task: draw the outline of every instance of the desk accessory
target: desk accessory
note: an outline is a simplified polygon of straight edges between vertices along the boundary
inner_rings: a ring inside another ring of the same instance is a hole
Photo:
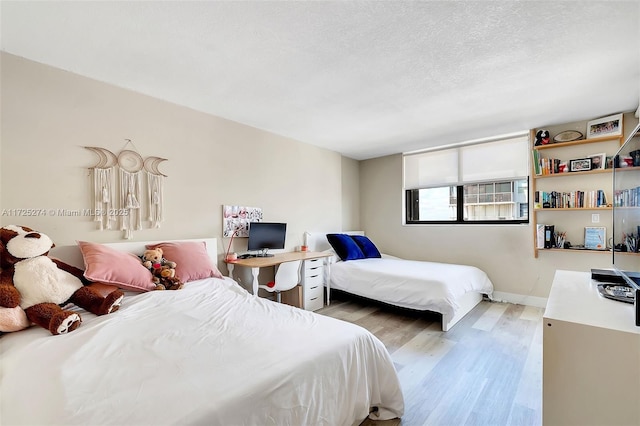
[[[554,225],[545,225],[544,248],[547,249],[551,248],[555,248],[555,240],[554,229]]]
[[[238,234],[243,228],[239,227],[236,227],[231,234],[231,236],[225,257],[225,261],[230,262],[237,261],[238,257],[236,253],[230,253],[230,250],[234,236]]]
[[[597,284],[597,287],[600,295],[606,298],[622,302],[627,303],[633,304],[635,299],[634,294],[634,290],[631,286],[624,284],[607,283]]]

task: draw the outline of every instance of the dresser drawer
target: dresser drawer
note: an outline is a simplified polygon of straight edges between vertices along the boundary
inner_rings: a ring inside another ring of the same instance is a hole
[[[307,287],[318,286],[318,285],[322,286],[324,284],[323,282],[323,278],[322,274],[315,274],[317,275],[307,276],[303,278],[304,286]]]
[[[304,308],[309,311],[316,311],[324,306],[323,287],[318,287],[310,292],[305,292],[304,303]]]
[[[322,270],[323,266],[323,259],[321,258],[316,258],[318,259],[313,259],[305,260],[304,263],[304,270],[303,275],[308,276],[310,272],[314,271],[315,270]]]
[[[305,286],[304,291],[304,297],[305,301],[308,301],[318,296],[322,297],[323,293],[324,287],[321,283],[317,283],[319,284],[307,285]]]
[[[321,309],[324,305],[323,304],[323,299],[321,298],[317,298],[317,299],[305,303],[305,310],[314,311]]]

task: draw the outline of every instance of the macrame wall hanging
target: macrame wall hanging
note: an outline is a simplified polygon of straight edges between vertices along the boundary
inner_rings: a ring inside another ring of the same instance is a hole
[[[97,154],[99,158],[99,162],[95,165],[89,168],[93,181],[93,190],[92,194],[93,200],[93,210],[90,211],[94,221],[98,222],[98,229],[102,230],[107,229],[112,229],[116,221],[115,212],[113,202],[114,170],[117,163],[117,156],[107,149],[96,147],[84,147]]]
[[[142,229],[143,208],[147,208],[149,228],[159,228],[163,220],[164,180],[166,176],[158,170],[159,163],[168,160],[154,156],[143,159],[131,141],[127,139],[124,148],[130,145],[133,149],[123,149],[116,155],[110,151],[99,147],[84,147],[98,154],[100,159],[98,163],[90,168],[93,179],[93,201],[94,207],[93,216],[100,230],[113,229],[119,218],[119,227],[125,239],[132,239],[133,231]],[[113,197],[115,173],[116,166],[118,168],[117,199]],[[146,197],[143,193],[142,177],[146,175]],[[142,204],[146,201],[146,207]]]
[[[163,193],[164,179],[165,175],[158,170],[158,164],[166,159],[158,157],[147,157],[144,161],[144,167],[147,177],[147,189],[149,210],[149,214],[148,218],[153,228],[159,228],[160,224],[163,220]]]

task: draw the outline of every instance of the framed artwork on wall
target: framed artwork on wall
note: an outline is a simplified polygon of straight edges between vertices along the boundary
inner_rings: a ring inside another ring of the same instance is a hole
[[[613,115],[589,121],[587,124],[587,139],[608,136],[618,136],[622,135],[623,113]]]
[[[257,207],[252,207],[232,205],[223,205],[223,237],[231,237],[235,234],[236,237],[248,237],[249,225],[250,222],[260,222],[263,218],[262,209]]]

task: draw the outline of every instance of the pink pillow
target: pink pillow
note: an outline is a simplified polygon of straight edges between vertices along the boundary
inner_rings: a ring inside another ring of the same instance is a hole
[[[206,243],[203,241],[193,242],[167,242],[150,245],[147,245],[147,249],[162,248],[165,260],[176,262],[176,276],[184,283],[191,281],[212,277],[220,278],[224,277],[213,263],[206,250]]]
[[[128,290],[139,291],[146,291],[155,290],[156,287],[152,280],[152,276],[149,270],[143,266],[140,259],[132,253],[122,252],[100,244],[78,241],[78,243],[84,259],[85,268],[84,277],[91,281],[117,285],[117,286]]]

